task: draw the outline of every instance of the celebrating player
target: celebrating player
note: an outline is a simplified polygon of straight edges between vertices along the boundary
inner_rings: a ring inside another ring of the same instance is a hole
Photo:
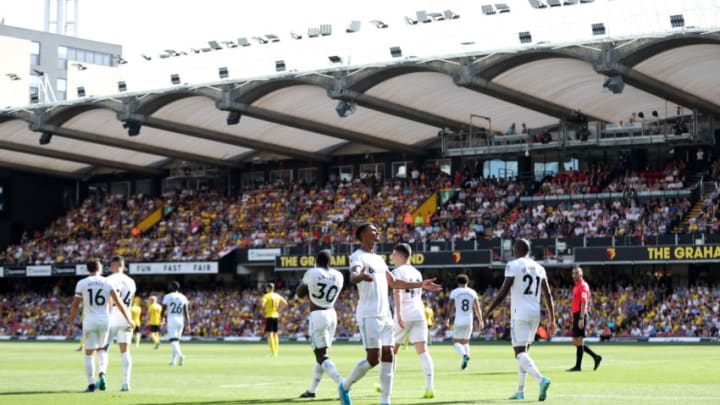
[[[316,361],[313,374],[313,380],[310,388],[300,395],[301,398],[315,398],[317,388],[325,371],[339,385],[343,380],[338,372],[334,363],[328,356],[327,352],[332,344],[337,325],[337,317],[334,305],[343,286],[344,280],[343,275],[337,270],[329,267],[332,253],[328,250],[321,250],[316,257],[316,267],[307,270],[303,277],[302,283],[298,287],[296,293],[299,298],[308,297],[310,302],[310,337]]]
[[[107,350],[114,337],[116,338],[120,349],[123,372],[123,383],[120,391],[130,391],[130,378],[132,363],[129,347],[132,341],[133,328],[128,327],[117,306],[113,305],[111,309],[110,318],[110,333],[108,342],[103,348],[98,351],[98,367],[101,374],[106,375],[108,363],[108,355]],[[133,279],[128,276],[124,273],[125,267],[124,259],[120,256],[114,256],[111,260],[111,273],[106,279],[114,288],[126,307],[130,307],[136,292],[136,285]],[[101,384],[99,389],[105,389]],[[99,382],[103,383],[103,379]]]
[[[67,334],[68,340],[72,335],[72,329],[81,304],[83,308],[83,316],[82,333],[84,338],[85,358],[85,371],[88,383],[87,392],[93,392],[96,387],[94,380],[95,369],[94,354],[106,345],[110,326],[109,311],[108,303],[112,303],[118,307],[128,326],[133,327],[134,325],[129,313],[113,287],[106,279],[101,276],[102,270],[102,265],[98,259],[90,259],[87,263],[87,269],[89,276],[79,281],[76,286],[70,314],[70,328]],[[102,390],[106,385],[105,374],[100,372],[98,388]]]
[[[180,338],[185,328],[190,328],[190,321],[188,304],[188,300],[180,291],[180,285],[176,280],[169,283],[169,291],[171,292],[163,297],[163,316],[166,320],[167,332],[173,353],[169,365],[174,367],[176,359],[181,367],[184,363],[185,357],[180,349]]]
[[[572,328],[573,342],[576,348],[576,362],[574,366],[566,371],[573,372],[577,372],[581,371],[583,353],[587,353],[594,358],[594,371],[598,368],[603,357],[597,354],[584,344],[585,330],[590,297],[590,289],[588,284],[583,280],[583,269],[579,266],[575,266],[572,271],[572,278],[576,283],[573,289],[571,309],[572,313],[573,324]]]
[[[261,308],[262,308],[265,320],[265,331],[267,335],[267,339],[270,350],[270,356],[277,357],[279,348],[278,327],[279,310],[281,306],[287,306],[287,301],[280,295],[274,291],[274,284],[270,282],[264,285],[266,292],[261,299]]]
[[[397,355],[401,343],[404,339],[409,338],[410,343],[414,345],[416,352],[422,363],[425,376],[425,390],[423,398],[434,398],[433,375],[433,361],[429,353],[427,345],[428,327],[422,297],[422,287],[413,289],[393,289],[393,298],[395,306],[394,354]],[[410,246],[405,243],[399,243],[393,249],[392,258],[394,263],[397,267],[391,272],[396,280],[408,282],[422,282],[422,274],[410,264],[409,260],[412,251]]]
[[[515,400],[524,399],[524,390],[527,374],[529,373],[539,382],[539,401],[544,401],[551,382],[549,378],[542,375],[529,355],[529,349],[540,321],[540,295],[545,302],[548,313],[548,332],[552,336],[556,330],[553,301],[544,267],[539,264],[529,257],[530,243],[524,239],[517,239],[513,246],[513,252],[516,259],[508,263],[506,267],[504,281],[485,315],[486,319],[498,305],[502,303],[509,292],[511,292],[511,329],[512,343],[518,364],[518,390],[508,399]]]
[[[353,384],[359,380],[372,368],[380,364],[381,404],[389,404],[392,389],[393,375],[393,323],[388,300],[388,287],[406,289],[422,288],[427,290],[436,291],[442,288],[431,279],[414,282],[398,281],[389,271],[387,265],[382,257],[374,253],[374,247],[378,240],[378,230],[373,224],[366,223],[356,228],[355,237],[361,241],[361,248],[355,251],[350,259],[350,281],[357,285],[359,298],[356,310],[356,318],[366,352],[366,358],[357,363],[343,383],[338,385],[341,404],[348,405],[352,403],[349,392]]]
[[[466,274],[461,274],[456,277],[458,287],[451,291],[449,298],[449,303],[445,322],[447,327],[449,327],[450,318],[454,309],[454,315],[453,336],[452,341],[456,350],[462,359],[461,366],[462,371],[466,368],[470,359],[470,351],[469,342],[473,329],[473,324],[476,323],[479,329],[483,328],[482,312],[478,300],[477,294],[475,290],[467,287],[469,280]]]

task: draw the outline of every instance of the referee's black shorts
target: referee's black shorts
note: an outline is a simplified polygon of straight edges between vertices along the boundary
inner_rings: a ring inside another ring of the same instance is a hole
[[[580,312],[574,312],[573,315],[572,332],[572,336],[575,338],[581,337],[585,338],[585,328],[587,325],[587,318],[586,314],[583,318],[584,323],[583,328],[578,327],[578,323],[580,319]]]
[[[265,331],[266,333],[271,332],[277,332],[278,330],[278,318],[266,318]]]

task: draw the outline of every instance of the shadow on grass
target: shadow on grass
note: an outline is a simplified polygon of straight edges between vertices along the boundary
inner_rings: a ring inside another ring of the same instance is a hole
[[[71,390],[58,390],[54,391],[18,391],[8,392],[0,391],[0,397],[7,396],[32,395],[58,394],[63,394],[82,393],[82,391],[78,390],[73,391]]]
[[[264,399],[241,399],[231,400],[209,401],[199,401],[201,400],[190,402],[162,402],[162,405],[196,405],[201,403],[204,405],[240,405],[263,404],[286,404],[294,402],[302,403],[303,402],[309,402],[306,400],[301,400],[297,398],[274,399],[266,398]],[[138,403],[133,405],[158,405],[156,401],[151,403]]]

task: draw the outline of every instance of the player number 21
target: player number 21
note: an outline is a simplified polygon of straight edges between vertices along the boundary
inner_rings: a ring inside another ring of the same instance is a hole
[[[523,294],[528,295],[533,295],[537,296],[538,294],[540,282],[540,278],[541,277],[537,276],[534,278],[535,282],[534,283],[535,284],[534,293],[532,287],[533,287],[533,278],[531,275],[527,274],[523,277],[522,281],[527,283],[526,287],[523,293]]]

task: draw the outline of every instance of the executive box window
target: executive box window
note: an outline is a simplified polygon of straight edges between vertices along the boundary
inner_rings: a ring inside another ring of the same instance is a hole
[[[35,66],[39,66],[40,64],[40,43],[38,42],[33,41],[32,43],[31,41],[31,65]]]

